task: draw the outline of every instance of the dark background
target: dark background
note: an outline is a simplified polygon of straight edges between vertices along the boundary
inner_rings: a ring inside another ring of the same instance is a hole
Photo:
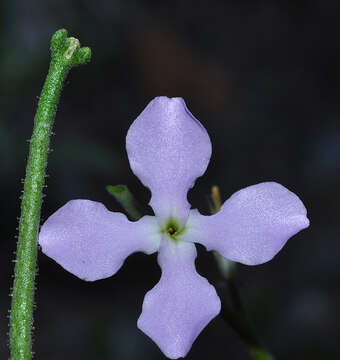
[[[339,2],[335,0],[300,1],[293,4],[282,1],[140,1],[126,0],[104,1],[7,1],[0,2],[0,116],[1,247],[0,278],[2,291],[0,325],[1,332],[0,359],[8,359],[7,316],[10,302],[16,230],[25,165],[37,101],[48,68],[50,36],[58,29],[64,27],[93,51],[92,63],[71,71],[63,92],[54,128],[57,135],[52,140],[53,153],[49,155],[47,193],[42,210],[43,220],[70,199],[82,198],[101,201],[111,210],[120,211],[119,205],[104,191],[107,184],[127,184],[142,202],[147,203],[150,194],[131,172],[125,150],[125,137],[128,127],[153,97],[160,95],[184,97],[188,107],[207,129],[213,144],[213,155],[208,170],[188,196],[193,206],[207,212],[207,197],[213,184],[220,185],[224,200],[241,187],[269,180],[277,181],[298,194],[308,209],[311,227],[292,238],[272,262],[256,267],[239,266],[237,282],[253,324],[263,341],[279,359],[313,359],[340,357],[339,330],[340,304],[340,108],[339,104],[340,56],[339,37],[340,23]],[[87,284],[66,271],[39,252],[39,269],[36,298],[34,349],[37,359],[111,359],[164,359],[159,350],[136,326],[144,295],[159,279],[160,273],[155,256],[132,255],[115,277]],[[217,316],[199,336],[187,359],[251,359],[246,350],[233,331]],[[212,255],[201,250],[197,265],[200,273],[213,282],[216,273]]]

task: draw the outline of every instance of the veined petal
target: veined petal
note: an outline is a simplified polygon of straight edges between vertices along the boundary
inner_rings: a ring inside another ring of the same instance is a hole
[[[43,252],[54,260],[71,273],[86,281],[92,281],[109,277],[116,273],[122,265],[125,259],[131,254],[139,251],[150,254],[158,250],[161,237],[156,219],[152,216],[146,216],[135,222],[130,222],[122,213],[111,212],[101,203],[88,200],[71,200],[49,217],[42,227],[39,236],[39,242]]]
[[[209,250],[215,250],[228,259],[249,265],[257,265],[271,260],[281,249],[290,237],[310,225],[306,213],[306,208],[298,197],[286,188],[276,182],[266,182],[247,187],[233,194],[223,205],[221,209],[217,214],[210,216],[203,216],[196,210],[192,210],[186,226],[188,231],[180,238],[183,240],[201,243]]]
[[[126,137],[126,147],[132,172],[153,192],[150,204],[161,223],[168,218],[176,218],[183,226],[189,213],[190,205],[187,200],[187,192],[194,184],[195,180],[205,172],[211,156],[211,144],[210,139],[204,127],[188,110],[183,99],[177,98],[158,97],[151,101],[131,126]]]
[[[187,354],[196,338],[204,328],[220,311],[221,304],[214,288],[208,281],[197,273],[195,267],[196,250],[194,245],[187,242],[173,242],[167,238],[163,238],[158,258],[162,271],[161,279],[155,287],[147,293],[144,299],[142,313],[138,321],[138,327],[154,341],[166,356],[172,359],[183,357]]]

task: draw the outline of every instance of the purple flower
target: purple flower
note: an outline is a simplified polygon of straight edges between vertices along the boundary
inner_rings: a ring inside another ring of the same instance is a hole
[[[161,278],[157,285],[146,294],[141,314],[138,320],[138,327],[153,340],[167,357],[174,359],[185,356],[201,331],[220,311],[221,304],[214,288],[208,281],[197,273],[195,267],[196,249],[194,243],[200,243],[210,250],[215,250],[228,259],[249,265],[261,264],[273,258],[292,235],[309,226],[305,207],[298,197],[280,184],[268,182],[250,186],[237,192],[228,199],[217,214],[203,217],[197,210],[190,210],[186,192],[194,185],[195,180],[205,172],[211,156],[211,142],[205,129],[189,111],[181,98],[158,97],[153,100],[133,123],[127,133],[126,144],[129,161],[133,172],[152,193],[150,204],[156,216],[145,216],[136,222],[131,222],[123,214],[109,211],[100,203],[87,200],[72,200],[48,218],[40,230],[39,241],[43,251],[71,273],[86,281],[93,281],[111,276],[116,273],[130,254],[138,251],[150,254],[158,251],[158,262],[162,270]]]

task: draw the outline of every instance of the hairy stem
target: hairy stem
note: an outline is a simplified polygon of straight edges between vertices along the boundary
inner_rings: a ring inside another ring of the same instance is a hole
[[[34,128],[30,143],[29,155],[26,170],[26,176],[24,184],[24,190],[21,205],[21,215],[19,223],[19,235],[18,239],[15,264],[11,311],[10,316],[10,344],[11,360],[27,360],[32,358],[32,341],[33,307],[35,283],[37,244],[37,238],[39,226],[42,197],[49,144],[49,140],[63,83],[71,67],[89,62],[91,55],[90,48],[81,48],[78,40],[74,38],[67,38],[67,31],[62,29],[56,32],[52,38],[51,45],[51,61],[49,71],[42,90],[36,115],[34,121]]]

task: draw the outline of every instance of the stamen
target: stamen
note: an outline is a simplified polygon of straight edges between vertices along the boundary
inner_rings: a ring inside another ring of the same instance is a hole
[[[168,228],[168,232],[171,236],[175,236],[177,232],[176,229],[171,226]]]

